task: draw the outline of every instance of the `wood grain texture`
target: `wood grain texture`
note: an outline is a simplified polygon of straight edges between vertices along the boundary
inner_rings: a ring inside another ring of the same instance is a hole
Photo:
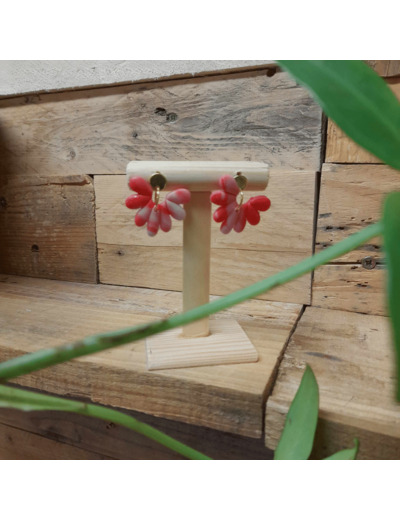
[[[344,239],[380,219],[384,198],[389,192],[400,190],[400,178],[397,171],[383,165],[350,165],[324,164],[322,171],[319,208],[315,249],[318,252]],[[312,290],[312,304],[321,307],[381,315],[387,315],[385,296],[385,269],[381,238],[377,237],[335,260],[334,265],[323,266],[317,269],[314,274]]]
[[[111,457],[98,454],[90,450],[79,448],[44,437],[30,432],[4,425],[0,423],[0,460],[63,460],[67,459],[72,460],[85,460],[108,459]]]
[[[288,409],[297,389],[306,365],[310,365],[315,373],[320,391],[320,421],[315,456],[327,456],[337,450],[352,446],[352,436],[357,435],[360,441],[359,459],[398,458],[400,453],[400,435],[399,430],[400,410],[395,401],[395,380],[393,376],[394,354],[391,344],[389,322],[387,318],[310,307],[306,309],[287,348],[279,369],[278,375],[272,394],[267,402],[266,415],[266,445],[272,449],[276,447]]]
[[[346,238],[372,223],[377,222],[380,218],[385,195],[392,191],[400,190],[400,177],[397,171],[387,166],[381,165],[336,165],[324,164],[322,170],[316,241],[315,247],[316,251],[320,251]],[[382,261],[381,238],[376,238],[334,261],[359,263],[367,256],[371,256],[378,262]]]
[[[205,337],[187,337],[182,334],[182,329],[173,329],[146,339],[146,351],[147,369],[154,370],[169,368],[174,368],[219,365],[242,363],[258,362],[258,353],[241,326],[233,319],[210,319],[210,334]]]
[[[182,291],[182,249],[177,247],[118,246],[99,243],[98,251],[101,283],[136,287],[157,288],[167,290]],[[292,253],[272,253],[260,251],[250,251],[226,249],[212,249],[211,254],[211,294],[218,295],[223,295],[245,287],[295,264],[303,259],[308,255]],[[281,302],[310,304],[310,275],[305,275],[291,282],[259,296],[258,299]]]
[[[86,175],[52,178],[33,175],[28,178],[10,176],[0,179],[0,240],[2,244],[2,254],[0,260],[0,270],[3,273],[84,282],[95,283],[97,276],[94,201],[94,192],[92,179]]]
[[[391,77],[400,75],[400,60],[366,60],[366,63],[378,74],[383,77]]]
[[[271,199],[271,208],[266,212],[261,214],[261,222],[256,226],[247,225],[242,233],[231,232],[227,236],[220,232],[220,225],[212,221],[211,248],[216,249],[253,250],[277,252],[290,252],[310,254],[312,250],[312,236],[315,186],[315,172],[295,172],[286,171],[272,173],[265,194]],[[98,242],[103,244],[162,247],[160,246],[181,247],[183,223],[174,220],[171,231],[167,233],[159,232],[156,238],[148,237],[145,229],[136,227],[134,223],[135,210],[129,210],[125,205],[125,199],[133,192],[128,188],[125,176],[95,176],[94,182],[96,199],[96,227]],[[260,195],[262,192],[245,191],[245,201],[252,196]],[[212,205],[212,212],[217,209],[217,205]],[[166,196],[162,192],[161,199]]]
[[[388,315],[385,294],[386,272],[383,265],[378,265],[372,270],[365,269],[361,264],[343,264],[341,265],[327,265],[319,267],[314,273],[313,284],[312,305],[330,309],[336,309],[375,315]]]
[[[183,311],[187,311],[209,302],[210,288],[210,264],[211,242],[211,209],[210,192],[193,192],[189,203],[185,205],[186,215],[183,224],[183,263],[182,268],[183,290]],[[210,336],[209,322],[209,316],[187,325],[182,329],[182,335],[191,338]],[[151,350],[147,349],[148,355]]]
[[[178,454],[142,435],[116,424],[82,416],[76,414],[57,412],[39,412],[25,413],[20,411],[7,409],[0,409],[0,423],[6,425],[40,435],[58,443],[65,443],[83,450],[88,450],[110,458],[126,460],[180,460],[185,458]],[[160,430],[178,440],[216,460],[268,460],[272,458],[272,452],[266,448],[263,439],[253,439],[206,428],[191,425],[138,413],[122,410],[137,419]],[[24,452],[23,447],[15,446],[12,451],[20,457]],[[65,455],[60,450],[59,455]]]
[[[321,130],[321,110],[305,90],[299,86],[285,72],[278,72],[269,78],[263,70],[213,78],[191,79],[98,89],[57,94],[44,94],[0,100],[0,175],[11,171],[16,175],[25,176],[39,173],[43,175],[102,174],[124,173],[127,163],[132,160],[254,160],[268,163],[275,171],[300,170],[318,170],[320,162]]]
[[[314,204],[315,172],[278,172],[271,176],[266,193],[272,202],[271,208],[262,217],[259,225],[246,227],[241,234],[233,232],[224,236],[219,230],[219,225],[212,221],[211,252],[211,294],[225,294],[259,280],[295,263],[311,254]],[[177,290],[182,290],[182,223],[174,221],[172,229],[169,233],[160,233],[154,238],[148,237],[145,230],[134,225],[134,212],[125,207],[124,200],[130,193],[124,176],[95,176],[97,238],[99,245],[99,261],[100,281],[105,283]],[[265,299],[298,303],[310,303],[310,276],[306,275],[292,283],[276,289],[260,297]],[[258,193],[246,192],[245,199]]]
[[[149,372],[145,369],[144,341],[138,342],[59,365],[16,379],[16,383],[52,393],[84,398],[104,404],[128,409],[255,438],[262,434],[263,404],[271,384],[278,360],[301,309],[299,305],[280,303],[268,303],[252,300],[218,316],[236,318],[256,348],[260,358],[259,363],[168,370]],[[165,317],[181,308],[181,295],[176,293],[63,282],[1,275],[2,287],[0,298],[1,315],[0,332],[0,359],[5,359],[103,331],[112,330],[147,322],[157,317]]]
[[[165,191],[172,191],[181,188],[186,188],[193,194],[196,192],[210,192],[220,189],[219,180],[223,175],[235,176],[239,173],[247,178],[246,190],[255,191],[263,191],[268,187],[269,173],[269,167],[266,163],[250,161],[164,161],[155,160],[151,161],[133,161],[129,162],[126,168],[127,183],[130,178],[138,176],[149,181],[155,172],[161,173],[165,177],[166,181]]]
[[[358,145],[343,132],[333,121],[328,120],[325,161],[329,163],[381,163],[382,161]],[[400,78],[393,78],[386,81],[388,85],[400,100]]]
[[[392,460],[400,460],[400,443],[397,437],[386,435],[349,425],[337,423],[319,418],[314,446],[310,458],[319,460],[329,456],[343,449],[353,447],[355,438],[360,439],[362,444],[357,459]]]

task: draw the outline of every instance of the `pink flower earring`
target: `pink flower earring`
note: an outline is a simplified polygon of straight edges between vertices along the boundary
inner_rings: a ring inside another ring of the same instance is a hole
[[[161,174],[157,172],[150,177],[150,183],[140,177],[133,177],[129,179],[129,187],[138,194],[128,196],[125,202],[128,209],[139,209],[135,216],[135,224],[139,227],[143,227],[147,222],[147,232],[149,236],[155,236],[160,227],[162,231],[167,232],[171,229],[172,223],[171,216],[177,220],[183,220],[187,214],[181,205],[190,201],[190,192],[183,188],[172,191],[166,197],[164,202],[160,203],[160,191],[166,186],[166,178]],[[152,198],[154,191],[154,202]]]
[[[243,203],[244,196],[242,191],[246,188],[247,180],[239,171],[234,178],[228,175],[223,176],[219,180],[219,185],[221,189],[211,193],[211,202],[220,206],[213,214],[214,221],[222,223],[220,228],[222,233],[227,234],[233,229],[237,232],[242,232],[247,222],[251,225],[257,225],[260,221],[260,211],[266,211],[270,208],[271,202],[266,196],[261,195],[250,198],[247,202]],[[237,195],[239,195],[239,202],[237,202]]]

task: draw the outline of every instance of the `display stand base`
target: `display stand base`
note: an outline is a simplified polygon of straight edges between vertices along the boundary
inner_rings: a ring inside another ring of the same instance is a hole
[[[183,336],[181,329],[175,329],[146,338],[146,361],[148,370],[216,365],[246,363],[259,361],[257,351],[242,328],[236,320],[219,319],[210,321],[210,335],[206,337],[190,338]]]

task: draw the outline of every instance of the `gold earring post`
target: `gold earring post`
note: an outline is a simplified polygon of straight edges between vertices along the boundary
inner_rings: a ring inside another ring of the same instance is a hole
[[[167,181],[164,175],[163,175],[159,172],[155,172],[150,178],[149,180],[152,187],[154,191],[154,202],[157,209],[157,205],[158,206],[160,198],[160,192],[165,186]]]
[[[239,171],[240,172],[237,172],[234,178],[236,182],[236,183],[240,190],[239,197],[239,203],[237,207],[236,206],[236,211],[239,211],[243,203],[244,198],[244,194],[243,191],[246,187],[248,182],[246,177]]]

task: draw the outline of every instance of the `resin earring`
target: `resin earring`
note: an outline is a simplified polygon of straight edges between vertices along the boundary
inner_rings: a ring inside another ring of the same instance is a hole
[[[171,229],[172,223],[171,217],[177,220],[183,220],[187,214],[181,205],[190,201],[190,192],[183,188],[172,191],[166,196],[164,201],[160,204],[160,193],[165,187],[167,180],[161,173],[157,172],[150,177],[150,183],[141,177],[131,177],[129,180],[129,187],[137,194],[128,196],[124,204],[130,209],[139,209],[135,216],[135,224],[139,227],[143,227],[147,222],[147,232],[149,236],[155,236],[160,228],[162,231],[167,232]]]
[[[220,232],[227,234],[233,229],[237,232],[242,232],[247,222],[251,225],[257,225],[260,221],[260,211],[267,211],[270,207],[271,203],[268,197],[262,195],[253,197],[244,203],[244,196],[243,191],[246,187],[247,183],[247,178],[239,172],[233,177],[226,175],[219,179],[219,185],[221,189],[213,192],[210,198],[211,202],[220,206],[213,214],[213,220],[221,224]],[[236,200],[239,194],[239,201]]]

